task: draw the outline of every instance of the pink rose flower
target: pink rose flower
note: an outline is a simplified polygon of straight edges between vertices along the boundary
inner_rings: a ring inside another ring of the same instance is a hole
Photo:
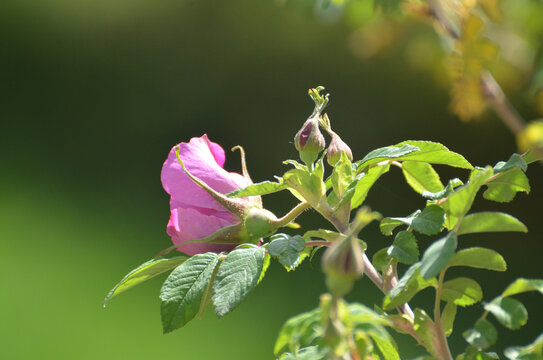
[[[171,197],[170,204],[171,216],[167,226],[167,232],[171,237],[174,244],[181,244],[176,248],[181,252],[191,255],[207,252],[218,252],[231,250],[236,244],[183,243],[187,241],[201,239],[208,236],[225,227],[240,223],[241,219],[227,210],[206,191],[196,184],[184,171],[178,161],[175,150],[179,146],[180,157],[187,170],[194,176],[205,182],[208,186],[220,193],[225,194],[252,184],[251,180],[237,173],[229,172],[224,169],[225,153],[221,146],[213,142],[212,143],[205,134],[199,138],[193,138],[187,143],[182,142],[172,148],[162,168],[161,179],[164,188]],[[258,197],[244,198],[249,204],[258,204]]]

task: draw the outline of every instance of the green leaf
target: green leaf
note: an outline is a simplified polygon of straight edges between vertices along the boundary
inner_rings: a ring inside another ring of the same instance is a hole
[[[252,184],[246,187],[231,192],[226,195],[228,197],[242,197],[262,195],[268,194],[280,191],[286,189],[287,186],[280,177],[278,182],[265,181],[258,183]]]
[[[439,233],[442,229],[445,218],[445,214],[443,208],[435,204],[429,204],[422,212],[418,211],[406,217],[399,217],[385,218],[381,221],[380,228],[382,233],[389,236],[395,228],[400,225],[403,224],[410,226],[413,230],[426,235],[431,235]]]
[[[506,162],[498,162],[494,167],[494,172],[496,173],[503,172],[516,167],[521,169],[524,173],[527,169],[527,164],[525,160],[523,159],[521,155],[517,154],[512,154],[508,161]]]
[[[442,325],[446,336],[450,336],[453,330],[454,322],[456,316],[457,310],[457,305],[454,303],[449,301],[445,306],[441,315]]]
[[[297,267],[300,262],[300,254],[305,248],[305,242],[303,237],[299,235],[291,236],[284,234],[276,234],[271,237],[271,241],[268,246],[268,251],[271,256],[277,257],[280,263],[289,271]]]
[[[530,190],[529,180],[522,170],[518,168],[514,168],[506,172],[505,172],[499,177],[491,181],[487,184],[488,188],[483,194],[483,197],[488,200],[499,202],[509,202],[514,199],[517,192],[524,192],[529,194]]]
[[[409,265],[414,263],[418,260],[419,256],[419,252],[416,239],[414,235],[410,232],[406,231],[400,231],[396,236],[392,245],[387,249],[387,254],[399,262]]]
[[[382,161],[391,159],[395,159],[408,154],[419,151],[418,147],[406,144],[401,146],[390,146],[376,149],[367,154],[364,158],[356,163],[358,169],[362,169],[368,166]]]
[[[496,353],[492,352],[483,352],[472,346],[469,346],[464,354],[459,355],[456,359],[457,360],[498,360],[500,359],[498,355]]]
[[[378,327],[374,324],[370,323],[367,323],[364,330],[369,334],[373,341],[377,346],[382,355],[385,360],[400,360],[400,358],[397,350],[397,346],[393,338],[382,327]],[[357,328],[361,328],[360,324]]]
[[[528,316],[527,310],[521,302],[515,299],[507,297],[502,299],[501,297],[494,300],[490,303],[484,305],[485,310],[493,314],[500,323],[507,328],[515,330],[526,324]]]
[[[399,161],[419,161],[434,164],[440,164],[467,169],[471,169],[474,167],[461,155],[451,151],[442,144],[428,141],[418,141],[408,140],[410,141],[405,141],[394,146],[402,146],[409,145],[417,147],[421,150],[419,151],[410,153],[402,156],[397,159]]]
[[[469,211],[477,193],[486,180],[492,176],[492,168],[488,167],[482,170],[480,169],[474,169],[470,178],[470,181],[463,186],[458,188],[448,197],[448,201],[444,203],[445,210],[449,213],[456,217],[462,217]]]
[[[404,161],[402,164],[402,172],[407,182],[414,190],[420,194],[426,191],[435,193],[444,189],[439,176],[430,164],[424,162]]]
[[[530,344],[525,346],[519,346],[506,348],[504,353],[508,359],[512,360],[543,360],[543,332]]]
[[[396,263],[395,259],[388,255],[387,250],[388,252],[388,248],[382,248],[375,253],[372,258],[372,262],[376,269],[382,272],[385,267],[390,265]]]
[[[181,255],[182,256],[170,257],[172,258],[161,257],[155,258],[148,261],[131,271],[109,292],[104,301],[104,307],[105,307],[110,298],[119,294],[143,282],[178,266],[188,259],[190,257]]]
[[[318,308],[308,312],[300,314],[289,319],[282,327],[280,331],[274,347],[274,353],[276,356],[286,351],[296,351],[297,348],[310,346],[313,340],[318,336],[321,326],[321,312]]]
[[[238,248],[229,253],[221,264],[214,283],[213,295],[212,299],[215,312],[219,318],[222,317],[234,309],[248,294],[256,285],[262,272],[265,255],[265,249],[257,246],[248,248]]]
[[[468,267],[486,269],[496,271],[506,271],[507,267],[506,263],[502,256],[494,250],[478,247],[473,247],[458,251],[452,259],[449,265],[450,267],[455,266],[466,266]]]
[[[526,163],[529,164],[533,163],[540,160],[543,160],[543,158],[537,154],[530,150],[521,155],[521,156]]]
[[[261,273],[257,282],[257,285],[261,283],[262,282],[269,267],[271,262],[271,257],[268,252],[266,254],[264,258],[264,259]]]
[[[170,332],[183,326],[195,317],[199,311],[204,293],[215,268],[219,261],[219,255],[214,253],[206,253],[193,256],[180,265],[172,272],[163,285],[160,292],[162,325],[164,333]]]
[[[345,235],[342,234],[337,232],[325,229],[320,229],[318,230],[311,230],[304,233],[303,238],[307,240],[305,241],[310,241],[315,238],[322,239],[323,239],[327,241],[332,242],[345,238]]]
[[[320,199],[325,196],[326,191],[326,187],[321,178],[314,174],[300,169],[293,169],[286,172],[283,177],[285,183],[290,191],[301,201],[306,201],[316,208],[319,204]]]
[[[436,192],[423,191],[421,195],[426,198],[433,200],[438,200],[443,198],[454,192],[454,188],[464,185],[462,181],[457,178],[453,178],[455,179],[451,179],[447,185],[443,190]]]
[[[508,214],[500,212],[482,212],[470,214],[464,217],[458,228],[457,234],[459,235],[471,233],[492,232],[527,232],[526,226],[516,218]]]
[[[480,319],[475,324],[474,328],[465,331],[462,335],[467,342],[473,346],[480,350],[484,350],[495,344],[498,338],[498,334],[497,331],[492,323],[485,319]]]
[[[354,190],[351,201],[351,209],[354,209],[358,207],[363,203],[366,198],[368,193],[372,186],[373,186],[380,176],[388,172],[390,168],[390,165],[384,165],[382,166],[377,166],[369,169],[368,172],[359,179]],[[346,195],[347,195],[351,189],[347,188]],[[355,178],[358,179],[358,176]]]
[[[297,350],[294,354],[292,353],[287,353],[280,356],[279,360],[321,360],[326,358],[327,354],[325,351],[320,350],[318,346],[312,346]]]
[[[444,237],[436,241],[428,247],[423,256],[421,262],[420,273],[423,278],[426,279],[432,278],[439,274],[450,262],[454,255],[457,244],[457,237],[455,232],[451,231]]]
[[[483,295],[480,285],[474,280],[464,277],[460,277],[443,283],[441,299],[445,301],[453,302],[455,304],[462,307],[472,305],[480,301]]]
[[[515,295],[520,293],[532,291],[537,291],[543,295],[543,279],[534,279],[518,278],[506,288],[502,295],[504,297]]]
[[[342,198],[346,192],[349,186],[353,180],[353,174],[352,165],[345,152],[342,152],[340,160],[336,164],[333,169],[331,177],[332,185],[334,191],[339,198]]]
[[[433,278],[427,280],[421,277],[419,272],[421,263],[416,263],[409,268],[398,282],[390,291],[383,301],[383,308],[386,310],[391,310],[411,300],[417,293],[430,286],[434,286],[437,281]]]
[[[433,322],[427,314],[422,310],[417,308],[414,312],[415,317],[414,322],[415,323],[414,328],[417,334],[422,341],[427,351],[435,358],[439,358],[439,353],[438,342],[434,340],[439,336],[436,332],[435,327]]]

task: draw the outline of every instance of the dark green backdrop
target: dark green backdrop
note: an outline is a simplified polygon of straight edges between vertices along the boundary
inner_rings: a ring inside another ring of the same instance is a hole
[[[219,321],[208,311],[204,319],[166,336],[161,335],[158,294],[161,282],[158,278],[111,301],[105,310],[100,307],[105,294],[127,272],[170,244],[165,229],[169,214],[168,198],[161,188],[159,173],[168,151],[174,144],[205,133],[227,149],[239,143],[246,148],[251,175],[258,182],[286,170],[280,161],[297,156],[291,139],[313,108],[306,89],[323,84],[333,96],[328,110],[334,127],[359,158],[372,149],[412,138],[439,141],[479,166],[503,160],[516,150],[512,137],[492,114],[483,121],[465,125],[448,113],[448,91],[425,72],[408,67],[402,46],[370,60],[360,61],[349,51],[348,40],[352,30],[343,23],[328,24],[317,20],[307,2],[289,2],[282,8],[272,0],[190,1],[68,1],[6,1],[0,5],[0,89],[0,282],[0,359],[272,359],[272,346],[281,324],[292,315],[314,308],[324,287],[318,259],[289,274],[274,263],[265,280],[238,309]],[[528,172],[533,188],[531,196],[519,195],[511,205],[496,205],[478,199],[476,209],[503,209],[525,221],[531,233],[465,237],[460,246],[488,245],[503,252],[511,270],[503,275],[474,270],[470,275],[481,281],[488,301],[517,276],[541,277],[543,167],[534,164]],[[373,190],[367,202],[385,215],[402,216],[423,205],[423,201],[406,186],[399,171],[392,171]],[[531,317],[521,334],[502,330],[501,347],[530,342],[540,331],[543,317],[541,296],[523,295]],[[451,346],[456,353],[464,347],[460,333],[472,323],[469,314],[481,313],[481,306],[460,313]],[[348,298],[373,303],[381,298],[367,279],[362,279]],[[264,198],[265,205],[280,216],[295,203],[287,194]],[[365,233],[371,253],[387,244],[373,224]],[[398,338],[408,358],[423,352],[406,339]],[[304,226],[324,226],[310,214],[299,219]],[[239,171],[239,157],[228,153],[227,168]],[[525,114],[532,112],[519,95],[513,99]],[[467,175],[440,168],[446,176]],[[415,303],[430,304],[431,300],[415,299]],[[422,28],[430,37],[433,29]]]

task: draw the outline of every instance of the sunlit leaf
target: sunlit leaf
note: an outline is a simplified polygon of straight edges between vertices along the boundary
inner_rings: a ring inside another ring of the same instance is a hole
[[[527,232],[526,226],[516,218],[508,214],[500,212],[481,212],[479,213],[475,213],[465,216],[459,226],[457,233],[459,235],[471,233],[492,232]]]
[[[444,237],[436,241],[426,249],[421,260],[420,274],[425,279],[433,278],[443,270],[450,262],[454,255],[457,244],[457,237],[455,232],[451,231]]]
[[[506,263],[502,256],[494,250],[477,247],[473,247],[458,251],[454,256],[449,264],[450,267],[455,266],[462,266],[485,269],[496,271],[506,271],[507,267]]]
[[[502,295],[504,297],[510,296],[525,292],[533,291],[537,291],[543,295],[543,279],[534,279],[518,278],[506,288]]]
[[[431,165],[425,162],[407,161],[402,162],[402,172],[408,184],[417,192],[421,195],[424,191],[435,193],[441,191],[444,187],[437,172],[433,168]]]
[[[467,306],[472,305],[480,301],[483,295],[480,285],[475,281],[471,279],[463,277],[460,277],[443,283],[441,300],[452,302],[459,306]]]
[[[478,320],[473,328],[466,331],[462,334],[464,338],[467,342],[475,347],[480,350],[484,350],[495,344],[498,338],[498,334],[497,331],[492,323],[485,319]]]
[[[515,299],[507,297],[503,298],[500,297],[484,305],[485,310],[493,314],[500,323],[507,328],[515,330],[526,324],[528,317],[527,310],[521,302]]]

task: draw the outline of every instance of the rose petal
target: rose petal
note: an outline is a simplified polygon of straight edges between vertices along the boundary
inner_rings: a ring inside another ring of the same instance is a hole
[[[217,144],[210,142],[206,135],[199,138],[192,138],[189,143],[180,143],[180,156],[185,166],[192,174],[200,179],[212,188],[224,194],[249,185],[251,182],[242,175],[224,170],[221,166],[224,162],[224,150]],[[208,193],[193,182],[185,173],[178,162],[175,152],[176,146],[170,152],[167,159],[162,168],[161,178],[164,189],[171,195],[172,199],[187,206],[192,206],[220,210],[224,210],[221,205],[214,200]]]
[[[229,251],[237,245],[233,244],[219,244],[197,243],[183,243],[186,241],[200,239],[206,237],[227,226],[235,224],[234,218],[229,220],[213,215],[207,215],[202,213],[196,209],[190,208],[176,208],[171,210],[171,215],[166,232],[172,237],[173,244],[180,244],[177,249],[180,251],[189,255],[194,255],[199,253]]]

